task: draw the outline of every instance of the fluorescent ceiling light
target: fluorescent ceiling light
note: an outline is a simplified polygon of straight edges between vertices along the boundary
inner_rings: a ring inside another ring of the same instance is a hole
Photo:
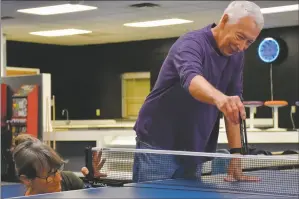
[[[19,12],[28,14],[43,15],[51,15],[76,12],[91,10],[97,9],[97,7],[87,6],[88,5],[70,4],[63,4],[61,5],[50,6],[33,8],[25,9],[21,9],[16,11]]]
[[[73,35],[84,34],[91,33],[91,31],[75,29],[62,29],[60,30],[54,30],[44,31],[34,32],[30,32],[30,34],[35,35],[48,37],[52,37],[67,36]]]
[[[262,8],[261,11],[263,14],[277,13],[286,12],[295,11],[299,10],[299,4],[295,4],[293,5],[280,6],[276,7]]]
[[[155,27],[162,26],[175,25],[189,23],[194,22],[192,21],[181,19],[165,19],[163,20],[147,21],[143,22],[129,23],[124,24],[124,26],[135,27]]]

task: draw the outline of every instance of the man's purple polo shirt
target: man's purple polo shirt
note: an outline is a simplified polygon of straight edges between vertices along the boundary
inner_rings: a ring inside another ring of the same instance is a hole
[[[242,52],[228,57],[221,54],[218,49],[214,38],[210,29],[216,25],[212,24],[202,29],[190,32],[180,37],[171,48],[162,66],[154,88],[146,99],[139,113],[138,118],[134,127],[138,138],[142,141],[162,149],[169,150],[179,150],[203,152],[214,152],[216,149],[219,131],[219,111],[216,106],[203,103],[193,98],[189,92],[188,88],[192,79],[197,75],[201,75],[216,88],[222,92],[230,96],[235,95],[242,96],[243,83],[242,78],[244,53]]]

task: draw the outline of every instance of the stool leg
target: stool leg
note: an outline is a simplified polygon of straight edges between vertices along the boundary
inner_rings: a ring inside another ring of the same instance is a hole
[[[223,115],[220,119],[219,130],[223,131],[224,130],[225,131],[224,116]],[[222,120],[223,122],[224,123],[221,122]]]
[[[294,122],[293,113],[294,115],[296,111],[296,107],[295,106],[291,106],[290,117],[294,131],[295,129],[296,131],[296,127]]]
[[[297,108],[295,105],[295,113],[297,109]],[[297,128],[298,133],[299,132],[299,128]]]
[[[254,127],[254,116],[255,108],[254,107],[250,107],[250,129],[253,129]]]
[[[249,124],[249,128],[246,130],[251,131],[261,131],[261,129],[255,128],[254,125],[254,116],[256,111],[256,107],[255,106],[251,106],[249,107],[250,113]]]
[[[278,108],[280,107],[272,107],[273,111],[273,128],[267,129],[267,131],[276,131],[276,132],[281,131],[285,131],[287,130],[283,128],[279,128],[279,122],[278,115],[279,117]]]
[[[273,107],[273,110],[274,114],[273,115],[274,119],[273,117],[274,121],[274,128],[277,129],[278,129],[278,108],[277,107]]]

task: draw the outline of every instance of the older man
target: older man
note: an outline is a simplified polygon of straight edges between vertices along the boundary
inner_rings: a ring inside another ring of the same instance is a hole
[[[244,55],[244,51],[255,41],[264,25],[264,19],[259,7],[251,1],[234,1],[228,5],[218,24],[211,24],[201,29],[190,32],[180,37],[172,46],[161,68],[156,84],[142,106],[134,128],[137,134],[136,141],[137,148],[192,151],[203,152],[216,152],[219,129],[220,112],[224,114],[230,152],[240,154],[241,145],[239,115],[245,120],[246,116],[245,108],[242,103]],[[139,154],[135,156],[134,163],[133,177],[135,181],[151,180],[156,176],[163,178],[182,177],[195,175],[197,167],[196,163],[184,160],[161,158],[157,160],[155,156],[148,154]],[[232,180],[258,180],[253,177],[244,176],[241,171],[239,160],[235,159],[230,164],[231,169],[230,176]],[[156,166],[149,166],[155,164]]]

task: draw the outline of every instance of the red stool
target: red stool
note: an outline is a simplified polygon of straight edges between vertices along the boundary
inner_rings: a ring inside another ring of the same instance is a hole
[[[272,108],[274,113],[273,115],[273,119],[274,127],[269,129],[266,130],[268,131],[286,131],[286,129],[280,128],[279,127],[278,109],[278,108],[283,107],[288,105],[288,102],[287,101],[283,101],[277,100],[275,101],[266,101],[264,104],[264,105]]]
[[[254,116],[256,113],[256,108],[262,106],[263,106],[264,103],[261,101],[244,101],[243,103],[245,107],[249,108],[250,112],[250,116],[249,127],[247,130],[250,131],[261,131],[261,129],[255,128],[254,125]]]

